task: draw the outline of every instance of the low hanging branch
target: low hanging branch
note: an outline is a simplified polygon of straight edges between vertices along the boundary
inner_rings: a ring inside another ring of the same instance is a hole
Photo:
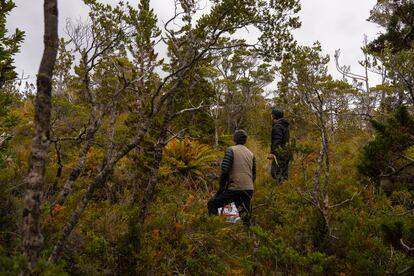
[[[50,139],[50,123],[52,104],[51,98],[52,84],[52,77],[58,51],[58,11],[57,0],[44,0],[44,50],[37,78],[37,91],[35,104],[34,131],[32,142],[32,149],[29,160],[29,171],[25,179],[26,191],[24,198],[23,219],[22,225],[23,247],[23,253],[28,261],[28,269],[31,270],[37,261],[43,244],[43,237],[41,233],[40,222],[40,217],[41,213],[40,208],[42,196],[42,189],[45,170],[45,163],[47,158]]]

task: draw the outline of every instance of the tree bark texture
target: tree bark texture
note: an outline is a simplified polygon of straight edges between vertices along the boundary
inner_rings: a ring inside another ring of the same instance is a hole
[[[156,185],[158,182],[159,170],[163,155],[164,148],[167,140],[167,136],[168,128],[170,124],[172,117],[172,98],[169,98],[167,105],[167,111],[156,146],[154,153],[154,157],[153,162],[151,169],[151,174],[148,185],[144,193],[137,215],[131,224],[133,229],[133,235],[136,235],[133,238],[134,247],[136,250],[140,250],[141,236],[142,232],[142,228],[148,213],[148,209],[150,205],[154,199],[156,189]]]
[[[322,213],[330,236],[332,236],[332,229],[330,225],[329,218],[329,184],[330,168],[329,147],[329,142],[325,125],[323,123],[321,131],[322,142],[324,149],[325,160],[324,177],[323,203],[321,207],[322,209]]]
[[[58,11],[57,0],[44,0],[44,50],[37,77],[37,92],[35,104],[34,131],[32,142],[32,149],[29,161],[29,169],[28,174],[25,179],[26,191],[24,198],[23,221],[22,225],[23,253],[26,257],[28,261],[28,268],[31,269],[38,259],[43,243],[43,238],[40,227],[40,209],[43,187],[42,189],[45,171],[45,164],[47,157],[50,139],[50,121],[52,104],[51,102],[52,76],[58,50]]]

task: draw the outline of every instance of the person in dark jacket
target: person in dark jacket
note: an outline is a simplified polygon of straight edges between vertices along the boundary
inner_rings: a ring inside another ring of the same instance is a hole
[[[237,208],[240,212],[240,215],[245,225],[250,225],[251,213],[251,199],[253,195],[254,187],[254,183],[256,176],[256,163],[254,154],[244,145],[247,139],[247,133],[243,130],[236,130],[234,134],[233,139],[236,145],[226,149],[224,157],[221,164],[220,187],[215,196],[208,201],[208,211],[210,215],[218,215],[218,209],[232,202],[236,204]]]
[[[268,158],[272,160],[271,171],[271,175],[275,180],[277,185],[281,184],[285,180],[288,178],[288,170],[290,155],[286,150],[286,145],[289,141],[289,124],[288,120],[284,118],[284,114],[282,110],[274,107],[272,109],[272,116],[273,122],[272,126],[271,143],[271,153]]]

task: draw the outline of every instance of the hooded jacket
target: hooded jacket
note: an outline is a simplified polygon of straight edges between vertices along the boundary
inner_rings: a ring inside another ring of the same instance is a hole
[[[277,155],[277,149],[280,147],[285,150],[286,145],[289,141],[289,123],[287,119],[285,118],[281,118],[279,119],[275,119],[272,126],[271,143],[271,153]]]

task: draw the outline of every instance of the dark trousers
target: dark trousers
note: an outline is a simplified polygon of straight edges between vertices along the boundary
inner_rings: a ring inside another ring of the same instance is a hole
[[[253,190],[227,190],[223,192],[212,197],[208,202],[208,211],[210,215],[218,215],[218,208],[221,208],[230,203],[234,202],[239,212],[240,216],[243,221],[244,225],[250,225],[251,221],[251,199],[253,194]]]
[[[283,181],[288,179],[288,172],[289,158],[278,158],[278,162],[276,164],[275,160],[272,161],[271,172],[272,177],[276,180],[276,185],[278,185],[282,183]]]

